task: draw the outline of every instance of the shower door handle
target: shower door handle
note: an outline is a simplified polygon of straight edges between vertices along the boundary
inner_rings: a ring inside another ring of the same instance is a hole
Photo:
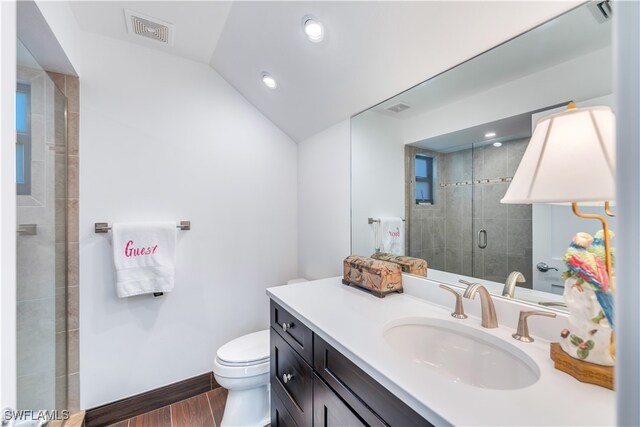
[[[478,248],[483,249],[487,247],[488,240],[487,231],[484,229],[482,229],[478,231],[477,238],[477,244]]]

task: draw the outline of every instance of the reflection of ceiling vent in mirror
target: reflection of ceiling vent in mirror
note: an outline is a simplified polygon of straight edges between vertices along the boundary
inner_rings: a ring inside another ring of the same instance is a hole
[[[411,108],[410,106],[403,103],[400,103],[396,104],[385,109],[387,110],[395,113],[399,113],[408,109]]]
[[[612,8],[609,0],[605,0],[603,1],[598,1],[592,2],[588,4],[589,9],[595,18],[599,23],[603,23],[612,18]]]
[[[129,34],[148,39],[154,40],[169,45],[173,45],[173,36],[174,28],[172,24],[135,12],[126,9],[124,10]]]

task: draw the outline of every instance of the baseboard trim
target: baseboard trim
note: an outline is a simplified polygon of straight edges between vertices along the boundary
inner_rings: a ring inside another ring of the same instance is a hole
[[[85,427],[96,427],[107,426],[174,403],[214,389],[220,386],[215,381],[212,371],[192,378],[187,379],[165,386],[94,408],[87,410],[85,417]]]

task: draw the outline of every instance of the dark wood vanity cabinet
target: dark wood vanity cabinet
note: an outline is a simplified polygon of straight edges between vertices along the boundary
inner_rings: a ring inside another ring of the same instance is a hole
[[[299,427],[314,426],[432,426],[428,422],[347,358],[331,346],[275,302],[271,301],[271,366],[272,426],[295,426]]]
[[[368,426],[316,375],[314,375],[314,414],[313,425],[325,427],[333,426],[350,427],[355,427]]]
[[[288,411],[284,404],[277,395],[272,392],[271,397],[271,422],[270,427],[296,427],[297,425]]]
[[[282,403],[298,426],[312,426],[313,384],[313,374],[312,367],[272,328],[270,336],[271,341],[270,362],[270,373],[271,393],[279,398]]]
[[[432,426],[427,421],[393,394],[368,375],[354,363],[315,334],[314,339],[314,370],[330,387],[346,403],[370,426]]]

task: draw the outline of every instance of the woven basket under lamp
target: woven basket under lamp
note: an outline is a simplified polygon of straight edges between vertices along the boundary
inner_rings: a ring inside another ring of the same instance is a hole
[[[601,220],[603,232],[607,292],[613,292],[613,278],[609,227],[605,215],[613,216],[608,203],[615,199],[615,116],[609,107],[577,108],[572,101],[566,111],[543,118],[537,124],[523,158],[501,203],[527,204],[536,203],[571,204],[574,212],[578,217]],[[599,347],[594,350],[594,341],[582,336],[581,330],[577,325],[586,325],[597,320],[587,318],[571,308],[568,293],[578,286],[567,282],[565,289],[565,299],[571,312],[570,323],[575,330],[564,330],[561,334],[561,344],[551,343],[551,355],[557,369],[564,371],[582,381],[613,389],[613,363],[615,356],[613,325],[603,320],[591,332],[598,328]],[[603,215],[585,214],[579,211],[579,204],[593,206],[597,204],[603,206]],[[609,361],[594,363],[587,361],[604,352],[610,354]],[[595,292],[588,284],[579,288],[580,292]],[[570,350],[570,341],[577,351],[566,351],[562,348]],[[608,333],[605,345],[601,337]],[[593,304],[599,304],[592,297]]]

